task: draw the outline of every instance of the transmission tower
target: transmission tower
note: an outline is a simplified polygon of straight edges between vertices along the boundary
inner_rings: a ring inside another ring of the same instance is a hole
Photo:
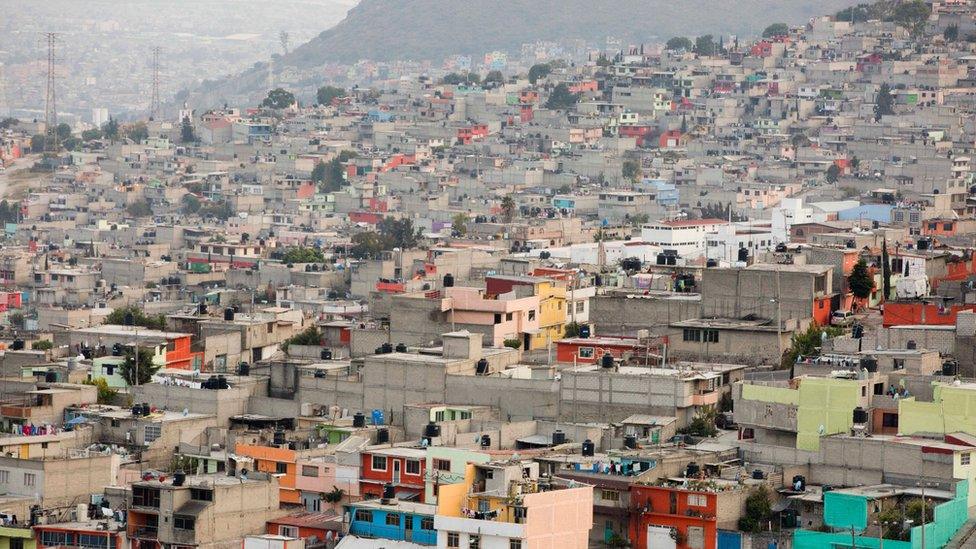
[[[49,32],[43,34],[46,40],[48,52],[47,59],[47,78],[46,93],[45,116],[45,131],[47,135],[53,137],[51,146],[53,147],[53,151],[57,151],[59,147],[57,128],[58,123],[57,118],[56,83],[56,47],[60,36],[59,33]],[[45,140],[45,150],[48,150],[49,140]]]
[[[153,65],[152,88],[150,111],[150,120],[155,120],[159,115],[160,110],[159,77],[159,54],[161,49],[158,47],[153,48]]]
[[[5,71],[5,67],[3,63],[0,63],[0,116],[9,116],[11,110],[8,103],[6,79]]]

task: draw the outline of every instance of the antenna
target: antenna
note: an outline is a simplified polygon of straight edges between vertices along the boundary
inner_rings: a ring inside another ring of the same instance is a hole
[[[150,110],[150,120],[154,120],[159,117],[160,107],[159,82],[159,54],[162,48],[158,47],[153,47],[153,67],[152,86]]]
[[[7,92],[5,72],[5,68],[3,63],[0,63],[0,116],[8,116],[10,113],[10,109],[7,100]]]
[[[45,134],[53,138],[53,140],[45,140],[45,152],[50,146],[52,146],[55,153],[59,147],[58,137],[56,128],[58,124],[57,117],[56,86],[56,50],[57,42],[60,38],[60,33],[48,32],[43,34],[46,41],[48,50],[47,61],[47,76],[46,93],[45,116]]]
[[[287,55],[289,52],[290,38],[290,34],[285,30],[281,30],[279,33],[279,39],[284,55]]]

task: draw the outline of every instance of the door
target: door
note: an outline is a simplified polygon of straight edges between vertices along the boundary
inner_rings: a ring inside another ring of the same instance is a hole
[[[413,526],[413,522],[415,517],[412,515],[405,515],[404,517],[405,523],[404,528],[405,526],[404,540],[409,542],[412,541]]]
[[[401,478],[401,460],[393,460],[393,475],[392,480],[393,484],[400,484]]]

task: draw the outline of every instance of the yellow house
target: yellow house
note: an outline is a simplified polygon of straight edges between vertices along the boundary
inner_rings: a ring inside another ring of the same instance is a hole
[[[971,383],[952,385],[939,383],[933,386],[933,402],[919,402],[913,396],[899,401],[899,432],[904,435],[923,434],[933,434],[944,435],[948,433],[961,432],[976,436],[976,384]]]
[[[486,278],[486,290],[488,294],[498,295],[512,292],[521,297],[535,296],[539,298],[538,323],[538,330],[534,333],[524,333],[522,347],[527,350],[544,349],[551,343],[560,339],[564,336],[568,314],[567,307],[567,293],[565,283],[550,278],[529,276],[492,276]]]

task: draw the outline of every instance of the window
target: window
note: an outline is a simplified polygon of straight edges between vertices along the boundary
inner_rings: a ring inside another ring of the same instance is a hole
[[[422,530],[434,530],[434,521],[433,517],[421,517],[420,528]]]
[[[36,480],[36,475],[33,473],[24,473],[24,486],[35,486]]]
[[[476,535],[469,535],[469,541],[468,545],[469,549],[480,549],[480,536]]]
[[[386,525],[400,527],[400,515],[398,514],[388,513],[386,516],[385,523]]]
[[[719,339],[719,334],[718,330],[711,330],[705,329],[707,330],[703,330],[703,340],[708,343],[718,343]]]
[[[61,532],[41,531],[41,544],[48,547],[53,546],[64,546],[73,545],[71,535],[65,532]]]
[[[78,546],[88,549],[104,549],[110,547],[109,540],[105,535],[95,534],[90,534],[78,533]],[[111,536],[111,548],[114,549],[116,546],[116,540],[114,536]],[[11,549],[15,549],[13,545],[11,545]]]
[[[579,347],[579,358],[592,358],[594,355],[594,349],[591,347]]]
[[[510,539],[509,542],[509,549],[522,549],[522,540],[518,539]]]
[[[377,471],[387,471],[387,458],[384,456],[373,455],[372,458],[372,470]]]
[[[601,498],[606,501],[612,501],[617,502],[620,498],[620,493],[615,490],[608,490],[604,489],[601,494]]]
[[[159,508],[160,502],[159,490],[143,486],[135,486],[133,489],[133,505],[146,507]]]
[[[893,369],[899,370],[905,368],[905,360],[902,358],[896,358],[894,359],[893,360]]]
[[[455,532],[447,532],[447,547],[454,548],[459,548],[459,534]]]
[[[178,515],[174,515],[174,528],[178,530],[187,530],[191,531],[195,529],[195,518],[190,516]]]
[[[683,341],[688,341],[697,342],[701,341],[701,330],[689,328],[685,328],[683,331]]]
[[[536,317],[536,311],[533,309],[528,311],[528,320],[530,321],[534,321]]]
[[[897,413],[883,413],[882,418],[882,423],[883,427],[898,428],[898,418],[899,417]]]
[[[0,470],[0,483],[4,483],[5,484],[9,482],[9,472],[6,470]]]
[[[406,460],[406,465],[405,469],[407,474],[414,475],[419,475],[421,469],[419,460]]]
[[[157,423],[153,423],[151,424],[147,424],[144,429],[144,442],[148,444],[158,439],[161,435],[161,424]]]
[[[357,509],[355,513],[354,520],[360,522],[367,522],[371,523],[373,519],[372,515],[372,511],[363,509]]]
[[[450,461],[445,459],[434,459],[433,462],[434,469],[441,471],[450,471],[451,467]]]
[[[963,465],[970,465],[971,461],[971,453],[969,452],[964,452],[960,454],[960,464]]]
[[[494,324],[500,324],[502,321],[502,316],[500,313],[496,313],[494,316]]]
[[[276,474],[286,474],[287,472],[287,463],[283,462],[275,462],[275,470]]]
[[[702,494],[689,494],[687,498],[687,503],[689,506],[700,507],[705,507],[707,504],[707,497]]]
[[[190,492],[192,500],[201,501],[213,501],[213,492],[212,490],[196,488],[191,488]]]
[[[578,301],[576,304],[576,311],[577,313],[581,313],[585,312],[585,308],[586,302],[584,301]]]
[[[507,313],[506,316],[506,321],[512,321],[513,319],[513,313]]]
[[[303,465],[302,468],[302,476],[307,477],[318,477],[319,470],[317,466],[313,466]]]
[[[297,538],[299,533],[297,527],[291,526],[279,525],[278,532],[279,535],[288,537]]]

